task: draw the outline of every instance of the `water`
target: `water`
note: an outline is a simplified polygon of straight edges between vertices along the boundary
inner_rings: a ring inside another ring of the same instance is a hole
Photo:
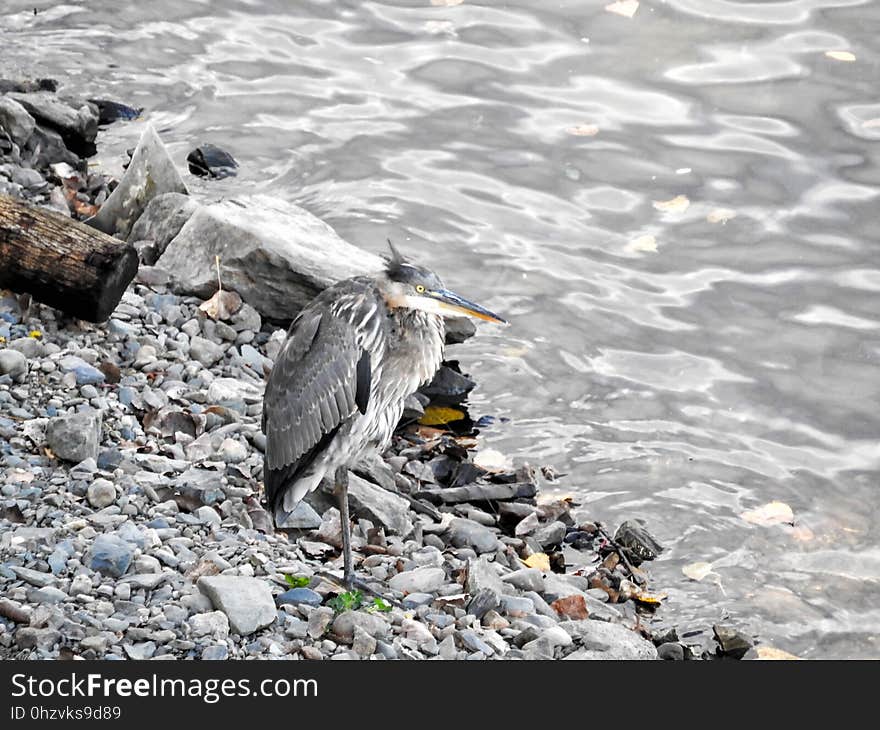
[[[69,90],[144,106],[182,168],[186,152],[204,140],[225,147],[242,163],[238,179],[191,185],[202,196],[267,191],[307,207],[352,241],[379,252],[387,236],[443,274],[448,284],[512,319],[504,331],[487,327],[457,354],[480,382],[474,410],[508,419],[485,433],[485,443],[533,463],[551,463],[567,475],[554,488],[575,495],[592,515],[613,524],[629,516],[641,516],[669,550],[651,567],[655,585],[669,593],[663,615],[687,630],[725,619],[792,653],[810,657],[880,657],[880,529],[876,509],[880,464],[880,336],[877,213],[880,173],[879,4],[856,0],[743,3],[726,0],[643,1],[632,20],[602,10],[606,0],[532,1],[432,7],[429,0],[397,2],[86,2],[6,1],[0,14],[3,74],[60,77]],[[775,499],[792,506],[798,528],[753,526],[739,516]],[[136,138],[136,126],[118,124],[103,136],[104,160],[113,165]],[[712,562],[718,580],[688,581],[681,568],[697,561]],[[855,61],[829,58],[827,51],[850,51]]]

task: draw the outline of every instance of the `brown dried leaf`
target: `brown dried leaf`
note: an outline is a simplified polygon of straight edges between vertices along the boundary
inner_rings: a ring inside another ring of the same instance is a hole
[[[663,212],[678,213],[682,213],[686,211],[690,205],[690,201],[686,195],[678,195],[671,199],[664,201],[653,201],[654,208]]]
[[[755,648],[759,660],[801,660],[801,658],[783,650],[771,646],[761,645]]]
[[[242,301],[240,296],[236,292],[219,289],[210,299],[200,304],[199,309],[215,320],[222,319],[229,319],[240,308]]]
[[[737,213],[733,209],[717,208],[709,212],[706,217],[706,220],[711,223],[720,223],[724,224],[728,221],[736,217]]]
[[[787,524],[792,525],[794,521],[794,515],[790,506],[780,501],[774,501],[756,509],[742,513],[741,517],[749,523],[761,526],[769,526],[779,524]]]
[[[534,553],[524,560],[525,565],[531,568],[537,568],[544,572],[550,572],[550,564],[549,557],[546,553],[541,552],[537,553]]]
[[[713,567],[711,563],[705,562],[697,562],[685,566],[681,569],[683,574],[690,579],[698,582],[703,580],[705,577],[713,572]]]
[[[632,253],[639,252],[658,252],[657,243],[656,239],[653,235],[647,234],[638,237],[627,244],[625,250]]]

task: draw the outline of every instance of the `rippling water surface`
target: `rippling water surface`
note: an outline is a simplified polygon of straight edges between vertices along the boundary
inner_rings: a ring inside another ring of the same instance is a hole
[[[205,196],[267,191],[307,207],[352,241],[379,252],[387,235],[440,272],[449,284],[511,318],[509,329],[486,328],[457,352],[480,382],[474,410],[506,418],[484,434],[485,443],[533,463],[551,463],[567,475],[554,488],[577,496],[592,516],[612,522],[641,516],[669,549],[652,567],[654,583],[670,593],[663,616],[685,630],[727,619],[779,647],[805,657],[880,657],[880,525],[877,518],[880,447],[878,196],[880,189],[880,3],[851,0],[760,2],[693,0],[643,1],[632,19],[606,12],[606,0],[467,2],[257,1],[56,2],[7,0],[0,11],[3,74],[59,77],[70,91],[143,105],[182,168],[192,146],[206,140],[229,149],[243,165],[237,179],[191,186]],[[798,528],[753,526],[740,514],[777,499],[793,508]],[[104,135],[104,154],[113,165],[137,137],[135,125],[117,125]],[[710,561],[718,578],[692,583],[682,573],[682,566]]]

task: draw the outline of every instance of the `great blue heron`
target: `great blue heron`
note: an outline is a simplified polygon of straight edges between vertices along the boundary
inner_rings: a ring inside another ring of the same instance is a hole
[[[333,479],[340,506],[344,561],[343,581],[350,587],[355,583],[351,551],[347,493],[349,468],[385,449],[402,414],[405,399],[433,377],[442,360],[446,317],[468,315],[484,320],[505,323],[498,315],[446,289],[440,279],[430,270],[405,261],[392,245],[392,254],[384,271],[375,277],[355,277],[340,282],[323,291],[294,320],[268,380],[264,396],[263,428],[266,438],[264,465],[265,494],[277,526],[282,526],[301,500],[325,479]]]

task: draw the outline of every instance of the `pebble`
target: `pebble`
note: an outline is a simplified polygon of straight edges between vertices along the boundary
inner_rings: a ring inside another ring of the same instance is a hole
[[[446,574],[442,568],[424,567],[397,574],[389,580],[389,587],[393,590],[405,593],[431,593],[437,590],[446,583]]]
[[[228,618],[231,631],[241,635],[248,635],[273,623],[276,618],[275,603],[268,585],[265,581],[256,578],[236,576],[204,576],[198,579],[198,586],[209,598],[216,609],[224,612]]]
[[[21,353],[12,349],[4,349],[0,351],[0,375],[9,375],[15,382],[23,382],[24,378],[28,371],[27,358]]]
[[[111,481],[102,478],[98,478],[88,487],[87,494],[87,499],[90,505],[96,509],[102,509],[112,504],[116,501],[116,492],[115,487]]]

